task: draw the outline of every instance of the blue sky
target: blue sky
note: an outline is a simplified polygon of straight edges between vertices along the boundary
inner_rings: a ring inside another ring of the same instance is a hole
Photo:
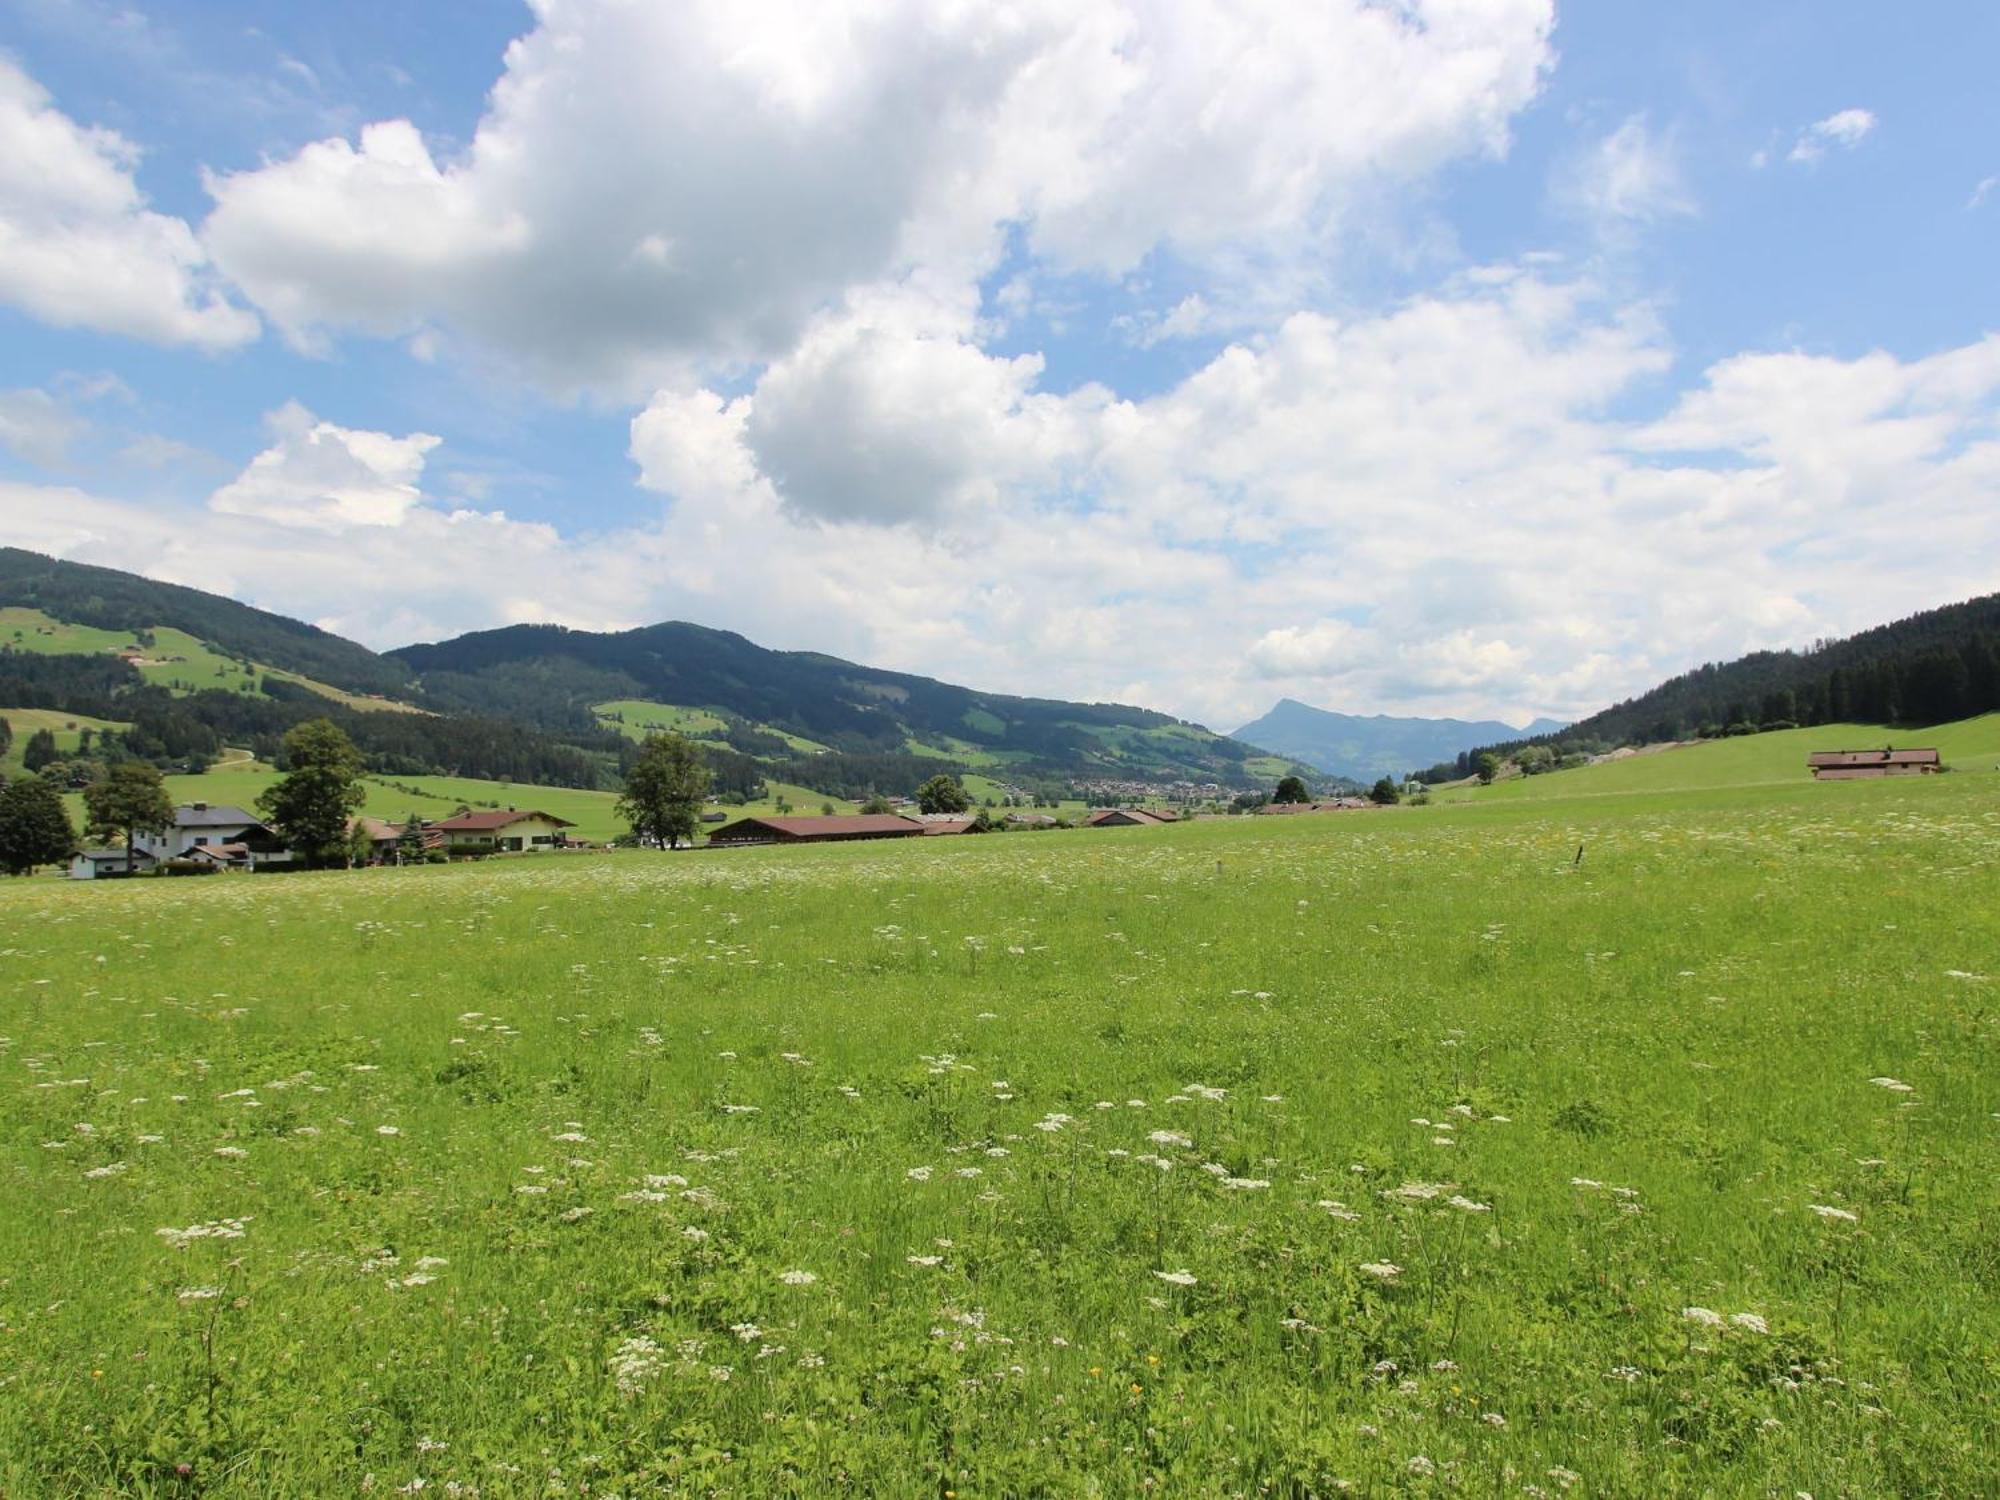
[[[1537,0],[1416,0],[1393,6],[1026,5],[1002,18],[913,6],[287,5],[0,0],[0,319],[0,539],[233,593],[384,646],[532,618],[604,628],[679,617],[996,689],[1140,701],[1230,728],[1287,695],[1341,710],[1573,717],[1701,660],[1841,632],[1994,587],[2000,540],[2000,97],[1990,84],[2000,13],[1988,5],[1561,6]]]

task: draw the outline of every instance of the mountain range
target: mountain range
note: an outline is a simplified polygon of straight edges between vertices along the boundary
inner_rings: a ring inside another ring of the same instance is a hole
[[[1261,785],[1308,767],[1145,707],[991,694],[921,676],[877,669],[816,653],[769,650],[733,633],[678,621],[613,633],[524,624],[379,654],[320,629],[210,593],[15,549],[0,549],[0,705],[58,708],[136,724],[156,744],[202,750],[227,743],[273,752],[289,724],[318,712],[335,716],[378,769],[481,776],[575,786],[615,786],[645,730],[670,726],[700,740],[723,786],[745,787],[766,776],[840,797],[908,789],[937,770],[973,772],[1035,788],[1128,781]]]
[[[1697,668],[1567,727],[1546,718],[1520,729],[1498,722],[1344,715],[1286,699],[1230,737],[1146,708],[996,694],[808,652],[770,650],[732,633],[678,621],[612,633],[523,624],[380,653],[312,626],[205,591],[0,547],[0,708],[55,710],[121,725],[126,749],[161,762],[192,761],[237,746],[273,760],[292,724],[324,714],[342,724],[378,774],[442,774],[576,788],[615,788],[649,730],[672,727],[700,741],[721,789],[746,793],[766,779],[844,798],[909,789],[941,769],[1043,792],[1090,784],[1188,782],[1268,788],[1291,772],[1326,786],[1425,769],[1427,781],[1463,776],[1483,748],[1505,753],[1538,740],[1566,753],[1800,723],[1929,724],[2000,709],[2000,593],[1938,608],[1802,651],[1765,651]]]
[[[1565,727],[1561,720],[1538,719],[1522,729],[1497,721],[1466,721],[1458,719],[1351,715],[1319,708],[1285,697],[1264,715],[1234,731],[1234,737],[1264,746],[1281,755],[1297,759],[1326,774],[1367,782],[1384,775],[1398,777],[1416,767],[1457,755],[1468,747],[1504,739],[1519,739],[1552,733]]]

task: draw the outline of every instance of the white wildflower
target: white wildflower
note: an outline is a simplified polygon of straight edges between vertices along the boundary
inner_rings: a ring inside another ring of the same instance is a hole
[[[1809,1206],[1811,1212],[1825,1219],[1841,1221],[1857,1221],[1859,1216],[1852,1211],[1834,1206],[1818,1204],[1813,1204]]]
[[[1769,1332],[1768,1324],[1762,1316],[1748,1312],[1739,1312],[1729,1319],[1730,1323],[1749,1332],[1762,1335]]]
[[[929,1181],[933,1174],[933,1170],[928,1164],[908,1169],[905,1174],[908,1179],[920,1183]]]
[[[1684,1319],[1703,1327],[1722,1328],[1726,1326],[1726,1321],[1720,1313],[1708,1308],[1697,1306],[1688,1306],[1683,1309],[1682,1315]]]
[[[656,1341],[645,1335],[623,1340],[606,1363],[618,1391],[628,1397],[638,1394],[645,1384],[658,1375],[664,1363],[664,1352]]]
[[[1197,1278],[1184,1269],[1173,1271],[1156,1271],[1152,1273],[1159,1279],[1170,1284],[1185,1287],[1190,1287],[1197,1284]]]
[[[1392,1282],[1400,1276],[1401,1268],[1392,1262],[1371,1262],[1362,1264],[1358,1267],[1362,1272],[1383,1282]]]
[[[780,1274],[779,1279],[783,1284],[791,1286],[805,1286],[814,1284],[818,1279],[816,1273],[804,1270],[795,1269],[786,1271]]]

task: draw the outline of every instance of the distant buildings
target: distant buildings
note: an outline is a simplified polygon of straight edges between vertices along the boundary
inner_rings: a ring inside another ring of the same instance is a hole
[[[923,836],[927,830],[921,820],[897,814],[856,814],[829,816],[757,816],[741,818],[709,833],[711,845],[789,844]]]
[[[1173,815],[1138,808],[1108,808],[1089,812],[1082,821],[1082,827],[1100,827],[1156,826],[1178,821]]]
[[[510,809],[464,813],[426,825],[442,836],[446,853],[461,856],[560,848],[565,842],[565,830],[575,825],[570,821],[538,811]]]
[[[1886,747],[1880,750],[1815,752],[1808,755],[1808,767],[1814,778],[1820,780],[1870,779],[1879,777],[1930,774],[1943,770],[1939,752],[1934,748],[1895,749]]]
[[[130,866],[124,846],[82,850],[72,857],[67,874],[77,880],[141,873],[171,860],[216,869],[248,870],[290,864],[294,856],[282,837],[252,814],[234,805],[197,802],[175,807],[173,823],[164,830],[135,834]]]

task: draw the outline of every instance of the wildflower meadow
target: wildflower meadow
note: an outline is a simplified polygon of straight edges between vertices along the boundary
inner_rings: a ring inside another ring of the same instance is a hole
[[[1507,802],[1134,829],[685,854],[556,855],[468,867],[0,888],[0,1494],[17,1495],[885,1496],[1474,1494],[1878,1496],[1991,1494],[2000,1426],[2000,777],[1972,774],[1890,783]]]

